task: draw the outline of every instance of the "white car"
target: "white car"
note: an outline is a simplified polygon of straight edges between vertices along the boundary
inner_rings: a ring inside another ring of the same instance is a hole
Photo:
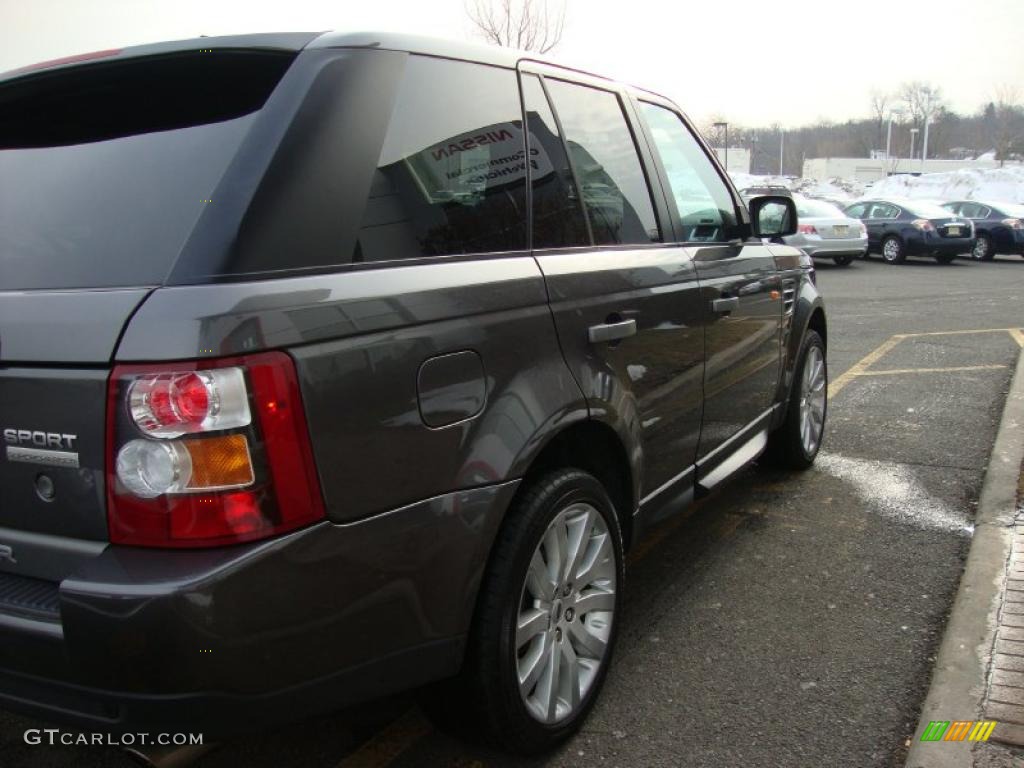
[[[849,217],[833,204],[823,201],[794,195],[798,217],[798,233],[784,238],[786,244],[801,248],[809,255],[816,258],[830,258],[839,266],[848,266],[855,257],[864,257],[868,249],[867,231],[862,222],[857,219]]]

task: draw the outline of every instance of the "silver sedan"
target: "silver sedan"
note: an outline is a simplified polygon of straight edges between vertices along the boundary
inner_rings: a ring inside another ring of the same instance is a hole
[[[839,208],[827,202],[794,195],[798,217],[798,233],[784,238],[785,243],[801,249],[814,258],[831,258],[837,265],[844,266],[849,265],[855,257],[863,257],[868,251],[867,230],[859,220],[847,217]]]

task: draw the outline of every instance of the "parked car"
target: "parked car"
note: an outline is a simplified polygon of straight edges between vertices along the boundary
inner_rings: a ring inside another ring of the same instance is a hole
[[[775,196],[794,197],[790,188],[782,185],[756,185],[744,188],[740,192],[744,198],[748,198],[756,196]]]
[[[860,220],[851,218],[831,203],[795,195],[795,200],[798,216],[798,233],[783,239],[787,244],[800,248],[814,258],[831,258],[837,265],[848,266],[854,258],[860,258],[866,255],[868,247],[867,230]]]
[[[902,263],[908,256],[931,256],[941,263],[951,263],[958,255],[971,252],[974,245],[973,227],[970,222],[933,203],[916,200],[888,199],[872,199],[853,203],[845,209],[845,215],[862,220],[868,231],[869,252],[878,252],[890,264]]]
[[[6,446],[0,474],[0,695],[3,706],[98,731],[203,731],[209,738],[447,679],[425,702],[522,753],[547,749],[579,728],[605,680],[622,618],[623,553],[646,532],[756,458],[799,470],[815,461],[827,413],[826,318],[821,297],[798,249],[762,241],[795,233],[796,211],[791,198],[755,197],[748,210],[693,124],[666,98],[512,51],[396,35],[326,33],[205,38],[104,53],[0,78],[0,417]]]
[[[985,261],[991,260],[996,254],[1017,255],[1024,256],[1024,205],[1003,202],[955,201],[946,203],[942,206],[954,214],[970,220],[974,224],[976,240],[971,254],[974,259]]]

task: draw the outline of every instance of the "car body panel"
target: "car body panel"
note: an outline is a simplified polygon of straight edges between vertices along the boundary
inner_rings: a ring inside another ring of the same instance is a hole
[[[1024,255],[1024,228],[1011,228],[1003,222],[1008,219],[1020,218],[1009,213],[998,203],[962,200],[942,204],[953,213],[968,219],[974,224],[977,236],[988,236],[992,242],[994,254]]]
[[[30,415],[29,435],[81,431],[80,467],[57,477],[58,501],[40,499],[34,469],[3,467],[0,511],[0,700],[8,707],[103,730],[159,730],[171,723],[198,723],[210,734],[279,721],[438,679],[458,672],[491,547],[522,483],[551,444],[581,425],[599,422],[619,438],[632,508],[616,510],[645,529],[755,458],[786,405],[802,334],[823,306],[801,251],[752,238],[749,215],[706,143],[697,139],[734,199],[736,224],[727,243],[685,243],[669,217],[665,186],[630,99],[638,93],[554,64],[561,78],[616,89],[632,132],[665,243],[439,256],[398,254],[392,261],[352,264],[358,221],[337,211],[362,208],[374,180],[399,81],[412,53],[510,68],[535,57],[501,49],[369,33],[294,37],[201,39],[211,47],[279,46],[301,50],[251,126],[163,284],[122,291],[0,294],[0,320],[27,316],[31,329],[0,330],[4,422]],[[105,526],[106,394],[111,365],[198,361],[264,352],[283,349],[294,364],[326,512],[324,521],[268,540],[202,550],[163,550],[107,544]],[[591,341],[591,328],[632,319],[638,332],[619,341]],[[83,326],[94,338],[46,340],[47,312],[60,314],[64,330]],[[195,50],[196,41],[132,49],[112,59]],[[732,311],[712,312],[714,300],[737,299]]]

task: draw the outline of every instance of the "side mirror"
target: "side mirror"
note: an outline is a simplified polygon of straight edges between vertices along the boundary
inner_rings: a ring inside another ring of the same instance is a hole
[[[795,234],[797,230],[797,213],[795,203],[792,198],[781,196],[757,196],[750,199],[748,207],[750,212],[752,232],[753,236],[760,238],[778,238]]]

